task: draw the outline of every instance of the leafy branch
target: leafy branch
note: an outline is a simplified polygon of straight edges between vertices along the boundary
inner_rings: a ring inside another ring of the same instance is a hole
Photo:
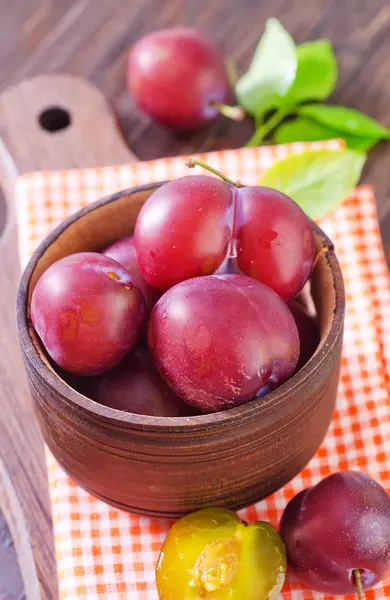
[[[355,150],[367,150],[383,139],[390,139],[390,131],[370,117],[352,108],[328,105],[318,102],[328,98],[335,88],[338,76],[337,62],[331,43],[327,40],[318,40],[296,45],[292,38],[277,19],[269,19],[266,24],[264,33],[260,40],[249,69],[236,83],[236,94],[239,103],[246,113],[254,117],[256,126],[254,134],[247,145],[252,146],[258,145],[273,131],[272,140],[277,143],[285,143],[297,141],[311,141],[336,138],[344,138],[347,148]],[[294,115],[293,120],[284,120]]]

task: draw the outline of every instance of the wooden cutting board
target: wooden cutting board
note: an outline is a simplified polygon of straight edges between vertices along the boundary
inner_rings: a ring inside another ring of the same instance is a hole
[[[66,169],[77,167],[92,167],[133,162],[138,159],[127,147],[121,137],[112,114],[101,92],[85,80],[69,75],[52,75],[26,80],[0,94],[0,180],[7,199],[6,223],[0,242],[0,509],[5,515],[13,537],[28,600],[58,599],[56,570],[47,479],[42,438],[34,415],[20,354],[15,321],[15,296],[20,276],[15,215],[14,183],[19,176],[32,171]]]

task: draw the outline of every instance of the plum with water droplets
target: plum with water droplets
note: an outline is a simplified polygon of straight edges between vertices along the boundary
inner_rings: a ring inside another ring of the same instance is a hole
[[[63,369],[77,375],[92,375],[106,371],[120,362],[124,357],[137,343],[144,329],[146,316],[145,302],[142,294],[125,268],[114,260],[101,254],[89,252],[81,252],[64,257],[51,265],[38,280],[32,295],[30,311],[31,321],[50,357]]]
[[[241,275],[215,275],[187,280],[173,287],[160,298],[151,314],[148,331],[148,341],[159,372],[176,393],[194,407],[204,412],[211,412],[230,408],[251,400],[261,388],[269,384],[273,389],[288,379],[295,371],[299,354],[299,339],[297,329],[291,313],[281,298],[268,287],[248,277]]]

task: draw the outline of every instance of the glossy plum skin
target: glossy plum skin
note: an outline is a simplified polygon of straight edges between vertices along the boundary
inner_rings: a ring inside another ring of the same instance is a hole
[[[289,197],[274,189],[256,186],[239,188],[236,212],[235,237],[237,241],[237,264],[241,271],[269,286],[286,301],[295,297],[305,284],[311,272],[315,255],[315,241],[311,223],[299,206]]]
[[[301,369],[310,359],[316,350],[320,342],[320,333],[316,321],[297,300],[292,300],[287,304],[295,320],[297,326],[300,342],[300,353],[297,367],[297,371]]]
[[[266,600],[277,597],[284,584],[286,569],[286,560],[284,547],[277,532],[269,523],[259,522],[248,525],[241,521],[235,513],[226,509],[208,508],[183,517],[173,525],[162,547],[156,570],[156,581],[160,600],[199,600],[208,598],[217,600]]]
[[[353,569],[359,569],[364,590],[370,588],[385,576],[390,567],[390,497],[380,485],[368,476],[359,472],[345,471],[330,475],[315,486],[299,493],[287,506],[283,514],[280,526],[280,532],[286,547],[288,563],[296,575],[314,589],[331,594],[350,594],[356,592],[353,576]]]
[[[230,187],[224,182],[218,179],[201,175],[184,177],[166,183],[155,191],[144,204],[138,216],[135,228],[134,239],[138,262],[144,277],[151,286],[163,291],[182,281],[193,277],[212,274],[220,265],[226,256],[231,236],[232,206],[232,197]]]
[[[112,244],[103,251],[103,254],[115,260],[123,266],[130,274],[138,288],[140,289],[144,297],[144,299],[149,313],[160,296],[159,292],[148,284],[144,278],[138,264],[133,236],[128,236]]]
[[[311,222],[295,202],[278,191],[263,187],[247,187],[237,188],[221,180],[208,176],[196,175],[181,178],[164,184],[151,195],[142,208],[137,220],[134,234],[137,259],[144,278],[150,285],[163,291],[186,279],[225,271],[243,273],[269,286],[286,301],[295,297],[305,284],[312,270],[315,254],[315,242]]]
[[[49,355],[63,369],[77,375],[91,375],[103,372],[118,364],[122,359],[136,344],[144,328],[146,312],[144,298],[128,272],[118,263],[112,259],[97,253],[83,252],[64,257],[52,265],[44,272],[33,291],[30,310],[31,320]]]
[[[138,106],[154,119],[163,125],[177,131],[192,131],[213,120],[218,116],[218,111],[209,102],[214,101],[225,103],[231,99],[230,87],[223,57],[217,46],[198,31],[190,28],[174,28],[154,32],[140,39],[131,50],[128,65],[128,88]]]
[[[153,309],[149,322],[148,341],[158,369],[161,375],[178,395],[191,405],[204,412],[212,412],[230,408],[244,403],[253,398],[258,390],[268,383],[275,387],[289,378],[295,371],[299,353],[299,341],[297,329],[291,313],[279,296],[262,284],[243,275],[219,275],[191,279],[177,285],[164,294]]]
[[[163,380],[154,365],[152,357],[146,348],[136,348],[124,358],[120,364],[107,372],[97,376],[79,379],[77,390],[97,402],[115,409],[132,413],[160,417],[180,417],[194,415],[195,411],[176,395]]]

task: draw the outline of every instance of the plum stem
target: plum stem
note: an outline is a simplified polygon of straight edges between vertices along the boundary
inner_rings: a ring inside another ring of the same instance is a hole
[[[259,126],[256,130],[251,139],[247,142],[246,147],[254,147],[259,146],[265,137],[274,129],[278,126],[280,122],[284,120],[288,116],[294,112],[294,108],[288,107],[290,108],[282,108],[274,112],[274,113],[264,124]]]
[[[236,121],[243,121],[246,116],[244,110],[239,106],[230,106],[216,100],[211,100],[209,104],[213,107],[220,113],[230,119]]]
[[[197,159],[190,158],[184,163],[190,168],[197,166],[199,166],[213,173],[229,184],[239,188],[244,186],[238,181],[235,182],[231,179],[218,170],[204,162]]]
[[[358,600],[366,600],[366,597],[362,586],[360,570],[358,569],[354,569],[353,572],[353,577],[355,582],[358,598]]]

